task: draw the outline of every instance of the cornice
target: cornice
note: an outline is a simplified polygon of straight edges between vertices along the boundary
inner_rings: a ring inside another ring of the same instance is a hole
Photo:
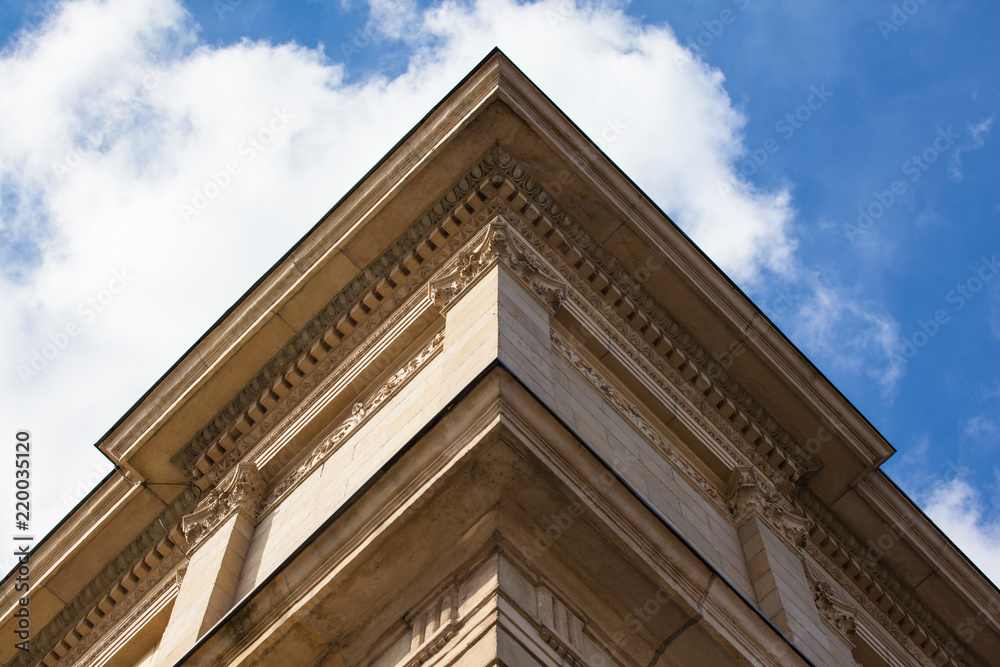
[[[255,376],[171,461],[180,467],[190,468],[200,454],[214,444],[228,452],[227,444],[243,436],[271,410],[278,400],[301,382],[306,374],[376,309],[396,287],[396,279],[405,280],[437,247],[434,237],[424,238],[435,226],[453,232],[470,214],[458,206],[470,194],[495,165],[500,151],[495,149],[490,151],[404,233],[345,286],[312,321],[308,324],[277,354]],[[442,244],[445,237],[438,234],[437,238]],[[389,270],[395,266],[398,271],[393,275]]]
[[[154,566],[145,577],[106,615],[99,620],[92,628],[61,660],[68,665],[78,664],[91,665],[96,655],[106,650],[126,635],[135,631],[144,618],[169,603],[176,595],[187,566],[186,562],[177,567],[183,556],[179,549],[173,549]]]
[[[462,239],[502,207],[516,209],[508,222],[559,275],[545,275],[538,264],[532,266],[526,246],[507,249],[512,266],[526,267],[519,278],[537,281],[536,288],[549,290],[553,309],[565,298],[581,310],[597,311],[596,324],[737,463],[744,459],[754,465],[779,489],[818,470],[819,463],[676,321],[616,259],[570,218],[513,157],[496,146],[394,243],[360,272],[279,354],[275,356],[173,460],[189,468],[195,478],[211,471],[207,481],[211,484],[246,455],[246,448],[232,449],[254,431],[263,439],[312,386],[303,380],[308,376],[318,378],[343,356],[330,353],[346,341],[344,355],[390,317],[387,301],[401,285],[406,284],[405,294],[413,294],[456,241],[456,231],[463,229]],[[506,203],[488,204],[491,196],[501,196]],[[567,292],[558,277],[565,278],[572,289]],[[712,492],[696,481],[696,486],[711,497]]]
[[[924,654],[935,660],[940,656],[947,656],[958,664],[974,667],[985,666],[986,662],[954,634],[949,627],[893,569],[878,558],[877,551],[851,531],[835,513],[807,488],[799,487],[796,492],[796,498],[815,523],[810,538],[810,551],[843,585],[848,585],[855,597],[899,639],[899,632],[903,632]]]
[[[425,282],[468,241],[494,213],[489,201],[495,201],[495,190],[485,178],[460,200],[423,239],[418,238],[413,242],[414,248],[382,275],[375,277],[373,290],[382,292],[380,308],[365,310],[366,292],[347,308],[351,315],[351,328],[341,337],[325,336],[309,345],[314,366],[295,365],[293,373],[286,375],[286,381],[295,385],[291,389],[283,385],[282,396],[276,400],[272,397],[251,408],[236,421],[234,428],[222,436],[190,464],[192,475],[204,485],[214,483],[239,461],[248,456],[257,457],[296,422],[316,409],[316,405],[335,389],[335,385],[360,360],[371,355],[403,322],[415,320],[429,305]],[[292,454],[278,451],[279,465],[285,464]],[[248,428],[238,428],[241,423],[253,425]],[[273,384],[278,388],[280,379]]]
[[[175,464],[191,467],[195,479],[208,470],[260,422],[314,368],[397,287],[389,273],[395,264],[397,280],[406,277],[447,238],[447,224],[436,230],[437,239],[424,239],[440,222],[462,223],[463,202],[494,166],[515,183],[506,184],[504,176],[492,176],[495,192],[519,189],[541,210],[533,210],[531,225],[542,234],[551,252],[553,247],[568,250],[574,273],[585,274],[584,281],[601,292],[601,306],[611,296],[610,308],[617,313],[625,312],[643,340],[671,363],[671,369],[684,381],[677,384],[694,388],[699,409],[727,415],[721,422],[730,439],[749,442],[742,449],[756,452],[756,463],[781,451],[776,467],[795,478],[818,468],[818,462],[802,449],[669,314],[609,253],[592,240],[512,157],[496,146],[422,217],[405,234],[362,271],[286,348],[268,363],[216,418],[173,459]],[[700,371],[702,365],[722,382],[714,382]],[[571,248],[575,245],[587,253],[583,257]],[[551,220],[539,229],[540,222]]]
[[[1000,631],[1000,595],[993,586],[982,586],[982,576],[961,553],[949,547],[947,537],[918,508],[896,488],[880,470],[864,477],[855,488],[859,495],[880,514],[883,519],[891,524],[892,534],[897,535],[915,549],[923,560],[934,565],[934,571],[940,574],[951,588],[961,593],[971,608],[992,624],[995,631]]]
[[[578,171],[586,188],[596,191],[613,219],[624,220],[640,232],[644,240],[663,253],[659,259],[676,270],[719,308],[735,330],[754,334],[753,341],[762,357],[781,371],[785,379],[795,387],[812,409],[833,419],[839,431],[847,437],[849,447],[870,465],[878,465],[895,451],[877,431],[777,328],[769,324],[760,326],[764,319],[759,310],[657,205],[557,108],[548,99],[536,86],[513,66],[500,82],[505,99],[527,123]],[[731,386],[724,368],[711,366],[703,369],[739,397],[748,392],[738,383]],[[784,441],[784,429],[771,433],[772,424],[766,413],[761,416],[765,432],[779,439],[781,446],[789,446],[795,440]],[[702,359],[698,351],[686,349],[686,341],[674,339],[696,362]],[[808,461],[811,457],[807,450],[797,448],[796,459]],[[674,321],[668,312],[667,320]]]
[[[509,156],[503,154],[498,164],[546,215],[523,216],[524,223],[533,229],[518,228],[533,244],[538,237],[545,240],[534,245],[566,276],[553,255],[572,254],[574,246],[585,252],[574,265],[587,282],[598,286],[602,299],[593,304],[617,326],[612,327],[634,344],[652,347],[657,353],[653,358],[665,359],[684,382],[678,382],[679,387],[696,391],[704,400],[713,395],[724,400],[713,406],[717,398],[703,401],[699,407],[705,415],[716,415],[719,405],[729,409],[739,400],[733,415],[744,415],[746,420],[733,439],[739,442],[739,431],[753,436],[751,450],[763,451],[772,460],[777,449],[801,456],[790,456],[789,464],[812,463],[802,472],[815,472],[818,461],[802,448],[691,335],[682,329],[672,318],[619,263],[564,214],[556,203],[548,197],[534,179]],[[880,563],[873,574],[886,587],[885,592],[901,590],[902,611],[912,602],[917,606],[912,612],[914,620],[926,626],[942,651],[946,647],[964,658],[963,664],[978,665],[981,659],[955,637],[948,629],[888,566]],[[793,480],[798,478],[795,465],[786,466],[779,463],[778,467]],[[713,379],[718,379],[730,400],[712,391]],[[856,571],[867,570],[870,564],[860,560]],[[677,343],[677,347],[661,345],[666,337]],[[766,473],[773,467],[761,464],[760,469]],[[875,601],[884,600],[884,595],[876,592]],[[804,485],[797,488],[805,491],[818,500]],[[666,329],[650,326],[666,322]],[[755,428],[753,422],[762,427],[766,434]],[[566,236],[558,235],[559,230],[568,231]],[[571,280],[570,284],[577,288],[580,284]],[[575,293],[571,291],[568,299],[573,300]],[[636,317],[644,312],[649,318]],[[566,243],[567,237],[576,243]]]
[[[706,399],[717,400],[714,406],[742,416],[747,423],[740,426],[748,439],[767,452],[779,450],[797,464],[800,474],[818,471],[821,462],[806,451],[739,383],[649,292],[646,288],[559,206],[513,157],[502,150],[497,164],[541,210],[551,222],[536,230],[551,248],[569,250],[574,246],[586,252],[587,263],[583,257],[571,263],[578,272],[601,292],[602,296],[617,310],[625,313],[631,325],[642,335],[651,339],[652,346],[684,374],[687,381],[702,390]],[[713,384],[722,391],[711,392]]]
[[[25,667],[40,660],[47,666],[57,663],[84,637],[91,632],[94,626],[128,595],[149,573],[150,568],[176,548],[175,537],[166,534],[162,526],[174,526],[180,517],[198,499],[199,493],[197,487],[188,487],[137,537],[116,556],[47,624],[32,639],[31,650],[19,653],[6,667]],[[146,562],[147,558],[151,559],[151,565]]]

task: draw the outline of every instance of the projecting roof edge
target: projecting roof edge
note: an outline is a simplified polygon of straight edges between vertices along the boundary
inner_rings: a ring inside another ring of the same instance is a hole
[[[398,142],[291,248],[236,301],[137,401],[95,444],[115,465],[122,462],[123,454],[138,445],[181,406],[193,389],[205,381],[256,329],[248,327],[272,316],[276,305],[307,278],[308,271],[337,248],[359,226],[354,223],[343,229],[352,213],[361,216],[370,213],[406,172],[410,172],[452,133],[459,130],[475,109],[491,103],[499,84],[498,62],[503,59],[498,49],[494,49]],[[270,305],[254,312],[254,304]]]

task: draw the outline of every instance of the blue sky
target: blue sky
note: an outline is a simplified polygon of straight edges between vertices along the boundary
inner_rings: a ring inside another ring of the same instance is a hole
[[[816,3],[727,0],[692,2],[415,3],[404,0],[229,0],[185,3],[140,1],[0,3],[0,111],[5,119],[0,150],[0,274],[4,347],[0,388],[12,410],[4,429],[30,428],[39,444],[38,491],[54,498],[38,516],[42,533],[109,469],[92,444],[284,251],[494,45],[498,45],[700,244],[899,451],[884,468],[995,581],[1000,575],[1000,217],[996,116],[1000,107],[1000,5],[986,0]],[[197,205],[220,166],[235,159],[241,169],[204,208]],[[245,144],[267,126],[277,128],[265,146]],[[35,354],[62,340],[57,352],[40,361]]]

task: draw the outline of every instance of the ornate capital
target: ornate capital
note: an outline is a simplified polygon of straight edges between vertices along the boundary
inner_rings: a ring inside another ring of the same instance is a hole
[[[438,307],[445,308],[481,274],[498,260],[497,248],[495,243],[496,225],[492,224],[486,228],[485,232],[470,243],[470,247],[460,252],[457,257],[447,264],[440,274],[429,282],[428,291],[430,300]]]
[[[550,312],[554,312],[567,296],[567,285],[559,276],[546,266],[528,245],[520,240],[503,218],[499,218],[490,225],[494,230],[494,245],[497,250],[499,260],[509,268],[531,292],[537,296]]]
[[[856,631],[856,625],[857,609],[843,600],[834,593],[833,588],[829,582],[817,576],[812,570],[807,561],[803,560],[803,566],[812,590],[816,606],[823,618],[849,645],[853,647],[853,637]]]
[[[181,524],[184,535],[189,544],[195,545],[200,541],[227,517],[235,512],[242,512],[252,520],[256,521],[257,509],[264,492],[266,485],[255,464],[244,462],[239,464],[221,483],[201,500],[194,511],[183,517]]]
[[[518,239],[505,216],[516,215],[502,199],[488,202],[486,210],[496,215],[482,233],[472,243],[447,265],[438,277],[430,281],[428,291],[430,300],[440,308],[445,308],[481,274],[496,263],[501,261],[552,313],[562,303],[567,293],[567,285],[536,256],[529,246]]]
[[[798,514],[789,502],[775,490],[750,466],[740,466],[734,470],[730,488],[729,511],[736,525],[740,526],[753,514],[762,519],[781,536],[798,548],[804,547],[808,538],[809,522],[807,518]]]

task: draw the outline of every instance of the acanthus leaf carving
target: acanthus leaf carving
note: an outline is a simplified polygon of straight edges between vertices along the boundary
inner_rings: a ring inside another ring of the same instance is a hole
[[[495,216],[475,240],[442,270],[439,276],[429,281],[428,292],[430,300],[437,306],[444,309],[480,275],[497,262],[502,263],[532,292],[539,297],[549,310],[554,312],[566,297],[567,285],[537,257],[528,245],[519,240],[508,220],[520,217],[511,210],[507,202],[499,198],[493,198],[484,208],[484,213]]]
[[[463,291],[482,273],[498,260],[498,254],[494,238],[497,230],[496,226],[490,224],[478,240],[474,240],[471,248],[460,253],[453,261],[448,263],[440,276],[430,281],[428,287],[429,298],[438,307],[445,308],[457,295]]]
[[[751,515],[759,516],[781,536],[798,548],[803,548],[808,540],[809,522],[807,518],[800,515],[788,501],[765,481],[752,466],[739,466],[734,470],[730,486],[729,510],[735,524],[740,527]]]
[[[226,518],[235,512],[242,512],[252,520],[256,520],[257,510],[263,495],[266,485],[257,467],[249,462],[241,462],[221,483],[201,500],[195,510],[182,518],[181,527],[188,544],[195,546],[209,533]]]
[[[325,438],[287,475],[261,504],[260,511],[264,512],[270,509],[298,483],[337,449],[343,441],[410,379],[432,358],[441,350],[444,340],[444,331],[439,331],[428,344],[385,382],[365,402],[357,402],[352,406],[351,413],[330,435]]]
[[[494,245],[501,261],[534,293],[538,296],[551,312],[555,311],[567,296],[568,286],[540,260],[538,256],[513,233],[506,222],[501,218],[491,224],[494,229]]]
[[[845,601],[835,593],[831,584],[813,571],[807,560],[803,559],[803,565],[808,582],[809,581],[817,608],[824,620],[842,637],[853,647],[853,637],[856,631],[857,623],[857,608]]]

